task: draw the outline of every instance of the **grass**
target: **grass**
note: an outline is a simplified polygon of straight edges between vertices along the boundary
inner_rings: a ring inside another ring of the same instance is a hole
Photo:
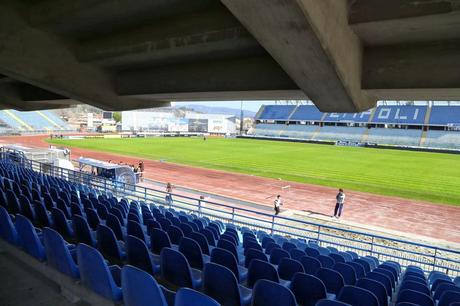
[[[169,162],[255,175],[304,183],[314,184],[400,197],[454,205],[460,205],[460,155],[351,147],[341,147],[326,145],[243,139],[208,138],[205,142],[200,138],[133,138],[123,139],[48,140],[49,142],[70,147],[76,147],[157,160],[163,159]]]

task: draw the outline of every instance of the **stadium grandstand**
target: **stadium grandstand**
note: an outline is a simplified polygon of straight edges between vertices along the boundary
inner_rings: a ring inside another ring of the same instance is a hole
[[[15,110],[0,110],[0,134],[34,133],[45,133],[63,131],[72,131],[71,127],[63,120],[53,112],[48,110],[23,112]]]
[[[260,108],[255,118],[255,127],[249,131],[248,135],[255,137],[316,141],[348,142],[352,144],[365,144],[390,145],[394,146],[460,150],[460,105],[380,105],[363,113],[322,113],[313,105],[265,105]]]
[[[61,291],[69,300],[94,305],[159,306],[220,305],[293,306],[300,305],[340,305],[373,306],[404,305],[453,306],[460,302],[460,253],[452,250],[336,228],[319,226],[309,223],[294,224],[292,219],[253,212],[247,209],[227,206],[177,195],[174,205],[164,200],[165,193],[145,188],[119,188],[109,181],[69,170],[54,171],[36,162],[19,161],[6,153],[2,153],[0,166],[0,248],[39,274],[56,281]]]

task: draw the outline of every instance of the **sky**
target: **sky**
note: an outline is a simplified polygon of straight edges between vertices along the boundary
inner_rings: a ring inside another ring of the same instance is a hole
[[[188,102],[174,102],[171,104],[181,106],[179,105],[195,104],[200,105],[215,106],[232,108],[236,109],[240,109],[241,103],[241,101],[211,101],[201,102],[195,101],[192,101]],[[262,104],[275,104],[275,101],[261,101],[257,100],[259,101],[243,101],[243,109],[246,110],[257,112]]]

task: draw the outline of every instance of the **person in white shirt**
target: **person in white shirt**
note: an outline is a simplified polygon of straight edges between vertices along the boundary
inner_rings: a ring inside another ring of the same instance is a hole
[[[334,216],[332,217],[340,218],[341,216],[345,200],[345,195],[343,189],[339,189],[339,193],[336,196],[336,205],[334,211]]]
[[[283,204],[282,200],[280,195],[277,195],[276,200],[275,198],[274,205],[275,215],[278,215],[280,212],[280,208]]]

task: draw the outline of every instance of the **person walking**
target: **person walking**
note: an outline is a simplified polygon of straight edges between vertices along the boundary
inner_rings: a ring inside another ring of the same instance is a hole
[[[280,195],[277,195],[276,200],[275,198],[274,205],[275,215],[278,215],[280,212],[280,208],[283,204],[283,202]]]
[[[336,196],[336,205],[334,211],[334,216],[332,217],[340,218],[342,213],[343,208],[345,201],[345,194],[343,190],[343,189],[340,188],[338,193]]]
[[[140,180],[141,182],[143,181],[144,171],[145,169],[144,162],[141,160],[138,165],[139,167],[140,176]]]

